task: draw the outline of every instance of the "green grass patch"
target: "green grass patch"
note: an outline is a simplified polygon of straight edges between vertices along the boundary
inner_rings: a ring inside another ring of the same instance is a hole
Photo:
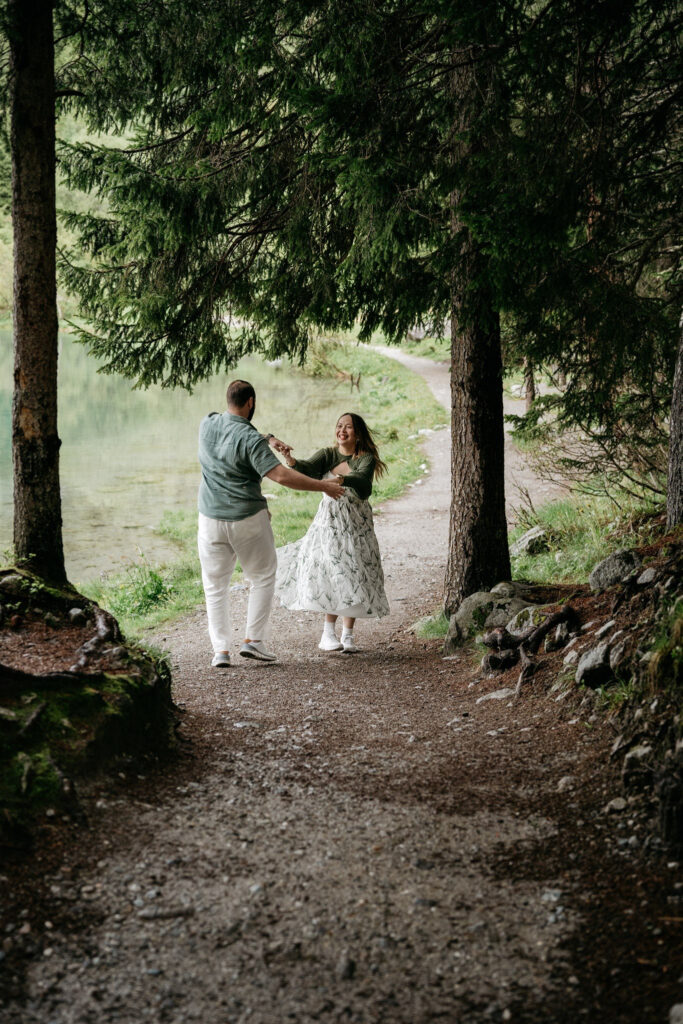
[[[199,561],[189,541],[185,549],[179,548],[179,559],[169,564],[151,566],[146,560],[142,560],[121,573],[113,574],[103,579],[91,581],[81,586],[82,592],[89,598],[112,612],[118,620],[124,635],[130,638],[141,636],[144,631],[151,630],[165,622],[193,611],[203,600],[203,594]],[[196,534],[196,516],[187,512],[187,526],[192,522]],[[164,532],[163,521],[159,532]],[[181,514],[177,513],[174,518],[179,519]]]
[[[415,356],[431,359],[436,362],[450,362],[451,356],[451,343],[449,338],[426,337],[419,340],[406,337],[396,348]],[[386,337],[381,330],[376,330],[372,335],[368,343],[370,345],[389,345]],[[338,340],[349,342],[358,341],[359,327],[353,331],[343,332],[336,336]]]
[[[618,679],[606,687],[598,687],[593,691],[596,696],[596,709],[602,711],[617,711],[624,705],[634,700],[640,690],[638,684],[632,679],[626,680]]]
[[[416,636],[426,639],[441,639],[445,637],[449,626],[449,621],[442,609],[419,620],[415,623],[413,628]]]
[[[349,390],[346,401],[340,399],[339,415],[348,411],[360,413],[372,429],[381,454],[388,466],[388,473],[374,484],[371,501],[376,515],[381,515],[381,503],[402,494],[408,485],[424,475],[427,466],[418,431],[424,428],[434,429],[445,425],[447,413],[435,400],[425,382],[400,364],[364,346],[344,340],[327,340],[314,345],[307,367],[311,374],[349,375]],[[152,565],[143,559],[124,572],[85,584],[82,589],[85,594],[115,614],[126,636],[137,636],[190,612],[203,602],[201,575],[196,549],[196,509],[164,514],[158,531],[173,540],[178,549],[178,558],[166,565]],[[293,491],[266,480],[262,489],[269,500],[276,545],[280,546],[304,536],[320,502],[319,493]],[[320,447],[332,444],[334,437],[320,437]],[[356,382],[360,377],[359,386],[351,386],[350,377]]]
[[[401,343],[401,349],[413,355],[430,359],[436,362],[450,362],[451,356],[451,341],[447,338],[426,337],[420,340],[414,340],[407,338]]]
[[[622,503],[619,508],[607,498],[594,496],[576,495],[543,506],[525,515],[509,535],[512,543],[533,526],[540,525],[546,530],[548,549],[535,555],[523,554],[511,558],[513,578],[530,580],[538,583],[584,582],[595,565],[613,551],[647,543],[656,533],[653,506],[632,500]]]

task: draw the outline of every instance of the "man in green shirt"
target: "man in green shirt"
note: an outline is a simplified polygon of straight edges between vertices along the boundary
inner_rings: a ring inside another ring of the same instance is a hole
[[[340,480],[315,480],[281,464],[271,447],[288,448],[271,434],[261,435],[251,423],[255,410],[255,392],[252,384],[236,379],[227,388],[227,412],[210,414],[202,420],[199,433],[199,458],[202,474],[198,499],[199,516],[198,545],[206,603],[209,633],[214,652],[212,666],[221,668],[230,666],[229,648],[231,635],[229,584],[238,557],[250,587],[245,640],[239,652],[242,656],[267,661],[277,660],[266,644],[276,576],[277,557],[267,504],[261,490],[261,481],[264,476],[292,489],[323,492],[336,499],[344,493]]]

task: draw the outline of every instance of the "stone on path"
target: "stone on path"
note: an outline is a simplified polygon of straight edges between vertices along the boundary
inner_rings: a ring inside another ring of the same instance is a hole
[[[627,801],[622,797],[615,797],[604,808],[605,813],[621,813],[627,808]]]
[[[475,703],[479,704],[485,701],[492,700],[500,700],[515,696],[515,690],[511,688],[503,688],[478,697]]]

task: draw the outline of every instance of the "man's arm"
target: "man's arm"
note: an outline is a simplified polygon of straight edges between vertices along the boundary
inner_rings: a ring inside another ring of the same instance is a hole
[[[344,488],[337,479],[323,480],[316,480],[286,466],[278,465],[264,475],[272,480],[291,489],[300,490],[322,492],[332,498],[337,499],[344,494]]]
[[[291,446],[280,440],[272,434],[265,434],[267,435],[262,435],[268,443],[270,447],[282,454],[286,458],[290,457],[291,450],[293,450]]]

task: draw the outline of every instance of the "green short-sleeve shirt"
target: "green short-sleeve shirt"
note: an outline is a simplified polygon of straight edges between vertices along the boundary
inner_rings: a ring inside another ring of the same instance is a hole
[[[257,513],[268,505],[261,491],[261,479],[280,463],[266,440],[246,418],[228,412],[208,414],[201,422],[199,432],[199,458],[202,476],[198,498],[198,511],[211,518],[232,521],[242,520]]]

